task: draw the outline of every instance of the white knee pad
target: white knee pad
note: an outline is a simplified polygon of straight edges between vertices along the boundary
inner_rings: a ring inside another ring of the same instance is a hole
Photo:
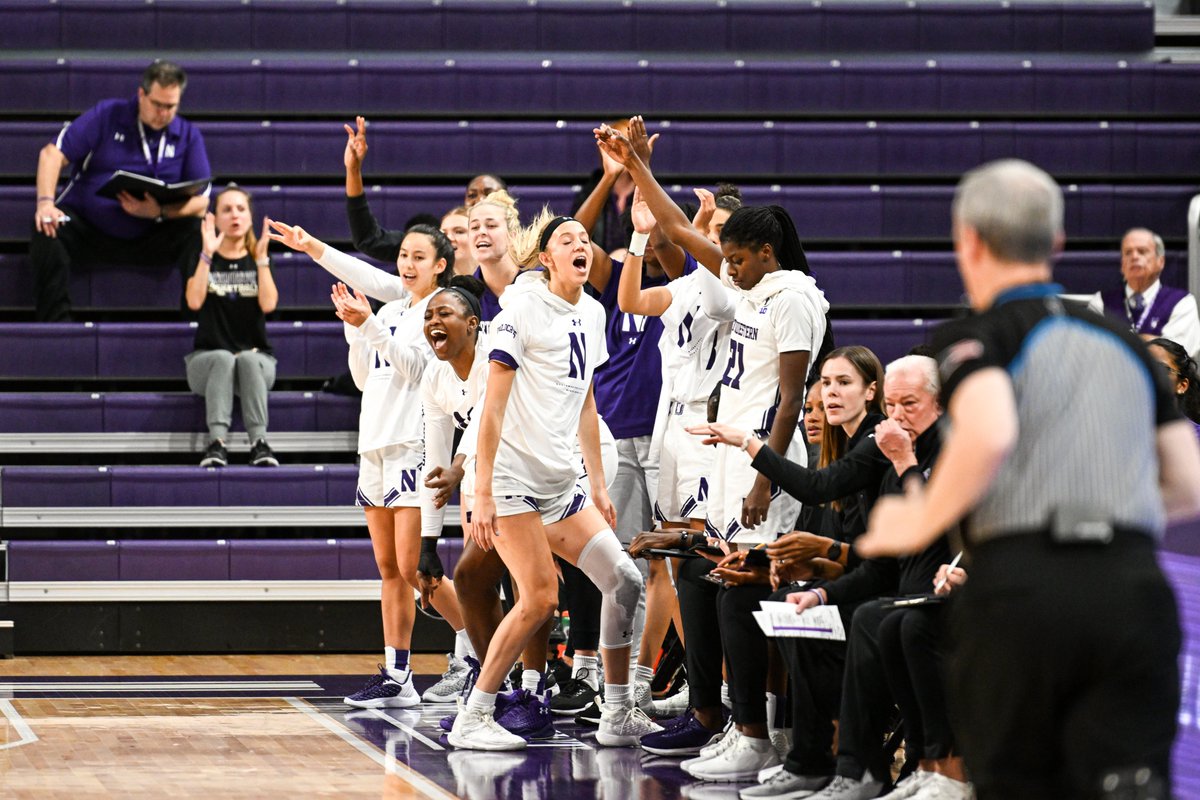
[[[628,647],[633,639],[638,606],[644,607],[644,581],[641,574],[611,529],[605,528],[591,538],[580,554],[577,566],[596,586],[602,594],[600,646],[607,649]]]

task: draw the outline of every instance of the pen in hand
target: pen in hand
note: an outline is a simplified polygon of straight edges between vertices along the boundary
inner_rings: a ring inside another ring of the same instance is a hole
[[[936,583],[934,589],[935,594],[943,587],[948,580],[950,574],[958,565],[963,555],[963,551],[960,551],[953,559],[950,563],[945,577]]]

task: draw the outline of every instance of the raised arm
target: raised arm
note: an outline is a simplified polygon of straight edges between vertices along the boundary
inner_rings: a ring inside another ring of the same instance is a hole
[[[645,199],[663,232],[670,240],[692,254],[698,261],[716,274],[724,258],[721,249],[712,243],[693,226],[691,222],[656,180],[644,160],[638,155],[629,139],[610,127],[603,126],[594,131],[599,145],[606,155],[626,168]],[[634,130],[644,133],[644,123],[640,117],[633,117],[630,128],[631,136],[638,136]]]
[[[611,194],[614,184],[624,168],[605,155],[601,149],[602,175],[594,189],[575,212],[574,216],[588,231],[590,236],[593,229],[600,218]],[[593,263],[589,276],[589,284],[599,292],[603,292],[611,277],[612,262],[607,252],[592,241]]]
[[[357,291],[383,302],[402,299],[408,295],[401,279],[336,249],[309,234],[298,226],[291,226],[276,220],[268,220],[271,231],[270,238],[310,257],[336,278]]]
[[[649,245],[645,237],[640,243],[643,249],[642,253],[635,254],[631,246],[619,279],[617,296],[619,309],[623,312],[645,316],[661,316],[669,307],[672,299],[670,291],[664,287],[642,288],[644,248]],[[635,190],[631,212],[631,216],[636,236],[647,237],[655,226],[655,220],[641,196],[640,190]]]

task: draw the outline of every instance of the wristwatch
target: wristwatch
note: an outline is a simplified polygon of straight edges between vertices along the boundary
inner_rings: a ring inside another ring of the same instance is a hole
[[[826,554],[826,558],[832,561],[839,561],[843,550],[843,544],[839,541],[834,540],[831,544],[828,549]]]

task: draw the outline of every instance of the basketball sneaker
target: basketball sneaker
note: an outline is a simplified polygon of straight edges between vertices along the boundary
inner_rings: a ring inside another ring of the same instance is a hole
[[[344,698],[345,704],[360,708],[408,708],[420,704],[420,698],[413,687],[411,670],[405,670],[403,680],[395,681],[383,666],[379,665],[380,673],[374,676],[358,691]]]

